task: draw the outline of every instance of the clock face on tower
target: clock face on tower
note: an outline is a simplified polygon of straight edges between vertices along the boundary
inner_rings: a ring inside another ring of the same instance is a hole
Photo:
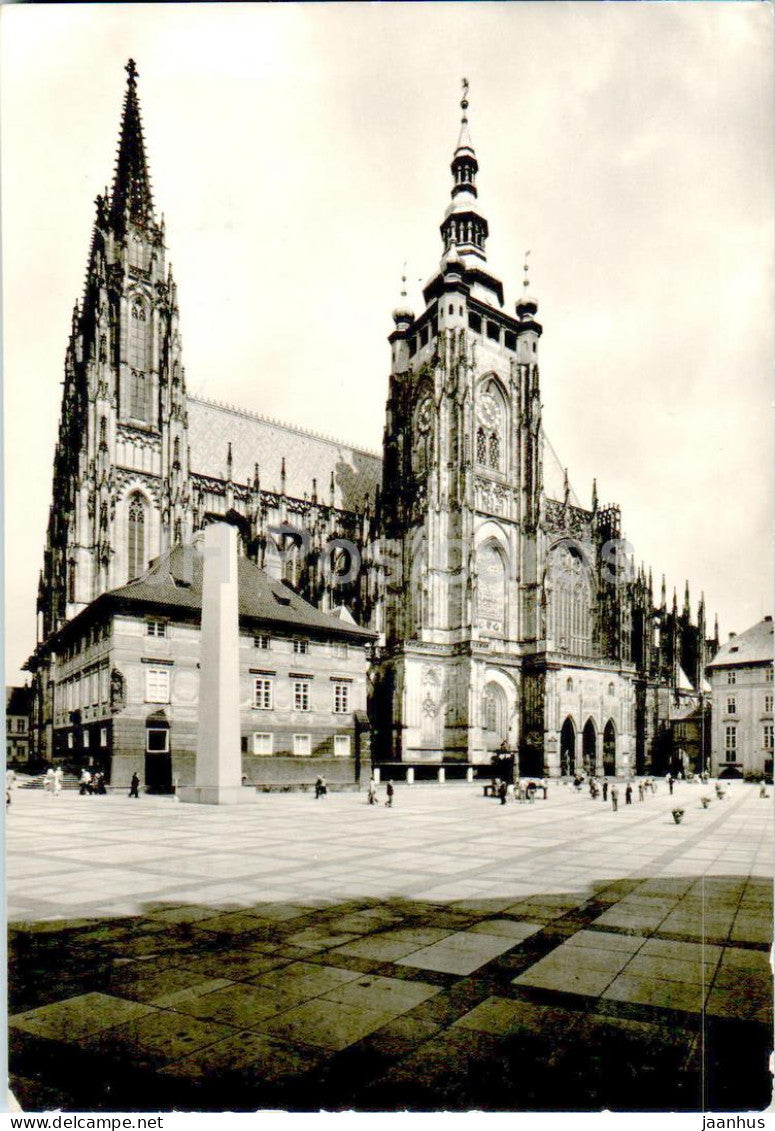
[[[432,421],[432,406],[430,398],[426,397],[421,404],[417,413],[417,428],[422,433],[426,433],[430,430]]]
[[[500,418],[500,413],[498,403],[491,393],[487,392],[480,399],[478,407],[478,417],[481,423],[489,428],[495,428],[499,424]]]

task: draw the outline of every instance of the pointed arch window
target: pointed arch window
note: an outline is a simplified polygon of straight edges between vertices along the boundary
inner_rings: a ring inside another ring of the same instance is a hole
[[[130,499],[128,511],[127,548],[128,574],[128,582],[140,575],[146,568],[146,507],[142,496],[135,494]]]
[[[147,310],[143,302],[138,299],[132,303],[129,330],[129,363],[131,368],[142,371],[147,371],[150,353],[149,346],[149,319]]]
[[[503,438],[505,433],[506,407],[502,393],[497,383],[491,380],[485,382],[478,400],[477,407],[478,429],[476,439],[476,449],[477,463],[481,466],[497,471],[503,470],[502,463],[504,449]]]
[[[180,442],[179,438],[174,439],[173,452],[173,467],[178,468],[180,467]]]

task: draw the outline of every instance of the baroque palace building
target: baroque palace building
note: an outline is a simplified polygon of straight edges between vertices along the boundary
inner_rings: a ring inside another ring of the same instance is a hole
[[[423,290],[424,310],[416,317],[403,300],[395,314],[382,456],[187,393],[175,283],[166,252],[164,224],[155,215],[133,63],[130,59],[113,187],[98,197],[83,297],[73,310],[54,470],[53,497],[39,587],[37,645],[29,663],[34,685],[33,743],[43,757],[55,750],[56,645],[64,627],[100,597],[141,577],[156,560],[215,520],[236,525],[243,555],[326,613],[345,607],[357,623],[379,634],[369,664],[372,757],[381,763],[485,765],[502,746],[517,752],[522,773],[665,771],[671,760],[670,716],[680,702],[702,701],[704,668],[718,647],[718,629],[709,637],[703,599],[694,621],[687,585],[683,608],[654,595],[650,571],[636,570],[623,542],[619,507],[579,502],[542,429],[537,302],[525,291],[511,314],[487,262],[488,224],[478,202],[478,163],[469,132],[465,86],[460,136],[453,156],[451,199],[441,225],[443,257]]]

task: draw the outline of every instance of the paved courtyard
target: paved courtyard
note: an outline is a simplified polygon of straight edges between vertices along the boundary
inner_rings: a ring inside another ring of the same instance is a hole
[[[758,787],[733,783],[722,801],[699,785],[679,784],[672,799],[662,781],[656,794],[613,813],[609,805],[554,783],[546,801],[500,805],[474,784],[397,786],[394,809],[367,806],[364,793],[260,795],[253,806],[228,809],[188,806],[168,798],[84,797],[16,790],[7,823],[11,1084],[24,1110],[250,1110],[263,1107],[309,1109],[684,1110],[761,1110],[770,1102],[772,882],[772,801],[760,799]],[[680,826],[670,816],[677,804],[686,810]]]

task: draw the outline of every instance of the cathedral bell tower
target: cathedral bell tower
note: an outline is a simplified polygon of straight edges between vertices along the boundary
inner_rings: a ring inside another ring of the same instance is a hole
[[[98,196],[83,299],[75,308],[65,362],[64,390],[54,468],[54,488],[39,604],[44,638],[106,589],[121,585],[144,571],[151,559],[173,542],[187,538],[189,489],[185,381],[182,364],[176,286],[166,260],[163,222],[155,218],[137,90],[137,69],[130,59],[112,190]]]
[[[424,311],[416,318],[403,293],[390,337],[392,364],[386,414],[382,503],[383,555],[386,569],[385,648],[376,681],[377,746],[381,759],[411,762],[487,762],[504,742],[514,750],[520,730],[520,641],[536,633],[536,552],[541,492],[541,437],[537,347],[541,333],[535,301],[526,295],[517,305],[515,318],[504,309],[503,286],[488,268],[486,250],[489,229],[478,199],[478,163],[468,124],[468,84],[464,79],[460,133],[451,164],[453,180],[451,198],[440,227],[443,251],[440,266],[423,288]]]

